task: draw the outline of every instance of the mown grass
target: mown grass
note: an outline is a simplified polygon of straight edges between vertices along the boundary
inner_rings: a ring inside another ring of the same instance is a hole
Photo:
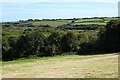
[[[14,61],[2,62],[3,65],[1,66],[3,67],[2,70],[3,70],[2,75],[3,73],[2,77],[7,78],[41,78],[117,78],[118,76],[118,55],[112,54],[105,54],[101,55],[81,55],[83,56],[75,55],[67,55],[63,56],[47,57],[42,58],[24,59],[16,60]]]

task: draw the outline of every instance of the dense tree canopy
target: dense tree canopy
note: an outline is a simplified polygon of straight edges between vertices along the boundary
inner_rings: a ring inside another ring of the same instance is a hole
[[[40,30],[34,29],[36,30],[30,29],[25,29],[23,33],[18,36],[3,37],[2,40],[2,54],[3,60],[13,60],[18,58],[22,58],[32,56],[42,57],[45,56],[51,56],[64,54],[69,53],[73,53],[75,52],[80,55],[82,54],[83,55],[92,53],[97,52],[119,52],[120,50],[120,20],[113,20],[109,22],[108,22],[106,26],[99,28],[98,31],[85,31],[81,33],[77,33],[74,31],[67,31],[61,32],[63,31],[53,31],[51,29],[49,33],[49,30],[46,30],[46,33],[43,34]],[[46,34],[47,32],[47,36]],[[6,36],[5,34],[4,36]]]
[[[108,23],[105,27],[106,28],[101,29],[99,32],[99,41],[98,39],[99,42],[99,46],[100,50],[108,52],[116,52],[120,51],[120,44],[119,46],[120,42],[120,20],[113,20],[109,22]]]

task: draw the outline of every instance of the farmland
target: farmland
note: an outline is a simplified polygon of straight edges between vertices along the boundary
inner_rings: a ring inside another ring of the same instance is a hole
[[[86,23],[76,23],[73,25],[86,25],[95,24],[102,25],[106,25],[106,23],[94,22],[96,23],[92,22],[88,22]]]
[[[18,22],[17,24],[13,24],[11,23],[10,25],[8,24],[4,24],[4,23],[1,25],[6,26],[4,27],[3,28],[3,35],[9,36],[10,34],[10,36],[14,35],[18,35],[19,37],[19,33],[20,34],[26,29],[30,28],[35,29],[39,29],[40,27],[40,30],[45,31],[47,30],[42,29],[44,25],[48,25],[51,26],[47,29],[52,28],[54,30],[56,30],[56,28],[59,29],[65,29],[66,27],[71,29],[72,28],[76,28],[77,25],[77,28],[85,27],[86,26],[88,28],[92,26],[93,26],[93,29],[95,25],[97,28],[98,28],[102,26],[105,26],[107,22],[109,22],[111,20],[116,20],[119,18],[115,18],[109,17],[111,18],[102,18],[102,19],[100,18],[96,19],[92,18],[84,19],[62,19],[58,20],[60,19],[56,20],[47,20],[33,21],[28,21]],[[5,27],[8,26],[9,26],[11,27]],[[82,28],[81,31],[83,30]]]
[[[54,21],[36,21],[31,23],[35,26],[44,25],[50,25],[51,27],[55,27],[67,24],[68,23],[72,21],[70,20],[58,20]]]
[[[112,54],[104,54],[102,55],[90,55],[84,56],[86,55],[81,56],[75,55],[57,56],[53,57],[49,57],[29,59],[24,59],[12,61],[7,62],[3,62],[3,72],[2,74],[3,78],[29,78],[27,77],[32,78],[118,78],[118,55]]]
[[[62,19],[50,19],[36,20],[30,19],[22,21],[10,22],[4,22],[0,25],[2,25],[2,61],[2,73],[2,77],[5,78],[59,78],[118,78],[118,52],[120,52],[120,33],[119,29],[120,21],[117,17],[98,17],[96,18],[84,18]]]

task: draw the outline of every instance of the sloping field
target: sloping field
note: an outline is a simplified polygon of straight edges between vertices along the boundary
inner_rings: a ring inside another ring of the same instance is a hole
[[[80,20],[79,20],[74,21],[78,23],[85,22],[89,22],[93,21],[94,22],[99,22],[104,20],[102,19],[82,19]]]
[[[60,25],[69,24],[67,23],[71,22],[71,20],[59,20],[55,21],[38,21],[31,23],[36,26],[43,25],[49,25],[53,27],[62,26]]]
[[[117,78],[118,76],[118,55],[112,54],[106,54],[102,55],[89,55],[85,56],[73,55],[60,56],[50,57],[41,58],[33,59],[27,59],[12,61],[7,62],[3,62],[3,66],[2,71],[3,69],[2,76],[2,77],[7,78]]]
[[[99,25],[106,25],[106,23],[102,22],[104,23],[98,22],[88,22],[86,23],[74,23],[74,25],[90,25],[94,24]]]
[[[108,22],[111,20],[118,20],[120,18],[104,18],[105,21]]]
[[[101,25],[106,25],[106,24],[103,19],[83,19],[79,20],[76,20],[74,24],[75,25],[90,25],[94,24]]]

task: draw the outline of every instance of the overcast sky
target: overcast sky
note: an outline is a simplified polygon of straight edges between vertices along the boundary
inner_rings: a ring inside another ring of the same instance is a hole
[[[2,5],[2,7],[0,9],[0,15],[2,15],[2,19],[0,21],[15,21],[27,19],[34,18],[32,19],[55,18],[75,18],[90,17],[94,17],[101,16],[106,17],[104,16],[110,17],[108,16],[113,17],[111,16],[115,17],[118,16],[118,1],[120,0],[2,0],[2,1],[0,0],[0,5]]]

